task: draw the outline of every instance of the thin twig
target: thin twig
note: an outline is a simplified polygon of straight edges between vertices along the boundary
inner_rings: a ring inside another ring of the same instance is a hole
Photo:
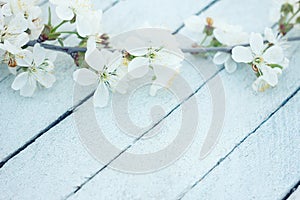
[[[184,48],[181,50],[185,53],[198,53],[215,52],[219,51],[224,52],[231,52],[232,49],[237,46],[249,46],[250,44],[248,43],[246,44],[242,44],[233,46],[225,47],[209,47],[189,48]],[[74,53],[82,52],[86,52],[87,50],[86,48],[82,47],[63,47],[50,44],[42,43],[39,44],[46,49],[67,53],[67,54],[71,55]],[[297,37],[291,37],[286,39],[286,41],[291,42],[296,41],[300,41],[300,36],[295,36]],[[27,44],[27,46],[33,46],[37,43],[40,43],[36,40],[32,40],[34,41],[29,41]],[[264,41],[265,43],[268,41]]]

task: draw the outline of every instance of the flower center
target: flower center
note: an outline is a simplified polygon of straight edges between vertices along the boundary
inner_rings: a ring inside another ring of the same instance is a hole
[[[264,62],[264,59],[261,57],[256,57],[254,60],[254,64],[258,65]]]

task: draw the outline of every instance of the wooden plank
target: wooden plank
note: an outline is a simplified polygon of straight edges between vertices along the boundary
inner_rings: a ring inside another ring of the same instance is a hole
[[[300,126],[299,108],[300,92],[299,92],[267,122],[261,126],[254,135],[251,136],[242,144],[223,162],[214,169],[210,174],[188,193],[183,199],[273,199],[282,199],[300,178],[300,159],[299,161],[300,150],[299,146],[300,142],[299,134]],[[290,199],[297,199],[297,197],[291,197]],[[294,196],[298,195],[295,192]]]

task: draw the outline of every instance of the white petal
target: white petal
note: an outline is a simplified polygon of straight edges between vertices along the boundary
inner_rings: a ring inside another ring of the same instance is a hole
[[[196,32],[202,32],[204,27],[204,23],[205,24],[203,19],[198,16],[194,16],[196,15],[190,17],[184,21],[185,26],[190,30]]]
[[[257,55],[261,55],[264,50],[263,36],[262,38],[261,34],[255,33],[251,33],[250,38],[250,46],[253,52]]]
[[[261,75],[260,77],[258,77],[252,85],[253,90],[257,91],[258,92],[263,92],[271,86],[262,78],[262,77]]]
[[[221,65],[225,63],[227,61],[230,56],[230,54],[221,52],[217,52],[214,57],[213,60],[213,62],[217,65]]]
[[[28,50],[25,49],[23,50],[19,53],[16,56],[16,61],[19,67],[20,66],[31,66],[33,61],[33,56],[32,52],[31,52]]]
[[[271,67],[264,65],[259,67],[262,72],[263,73],[262,78],[263,79],[270,85],[274,87],[276,84],[277,86],[278,80],[277,71],[272,69]]]
[[[59,6],[57,7],[56,8],[56,13],[59,18],[63,20],[69,20],[73,19],[74,15],[73,11],[71,9],[66,6]]]
[[[95,48],[96,49],[94,49],[90,51],[86,52],[85,59],[88,65],[97,71],[101,71],[106,64],[104,56],[99,50]]]
[[[7,40],[4,41],[3,49],[11,53],[11,54],[15,54],[14,55],[19,53],[21,50],[21,48],[19,48],[12,44]]]
[[[271,28],[266,27],[264,32],[265,36],[265,38],[266,38],[268,42],[275,44],[276,42],[276,38]]]
[[[6,4],[3,5],[1,10],[3,15],[7,16],[11,16],[12,14],[10,6],[7,2]]]
[[[238,62],[249,63],[253,61],[253,56],[251,50],[249,48],[241,46],[236,46],[238,47],[234,47],[232,51],[232,57],[234,61]]]
[[[26,34],[25,32],[20,34],[15,38],[14,43],[14,45],[17,47],[21,47],[25,45],[29,41],[29,37],[27,33]]]
[[[26,83],[20,90],[20,95],[27,97],[31,97],[33,94],[36,88],[36,81],[33,77],[29,75],[28,77],[28,81]]]
[[[40,7],[38,6],[32,6],[27,10],[27,14],[28,14],[30,19],[35,19],[39,18],[40,14],[41,16],[42,11]]]
[[[173,82],[173,79],[178,75],[179,71],[179,67],[175,67],[175,66],[172,68],[161,66],[154,66],[153,70],[156,77],[156,80],[153,82],[155,83],[162,86],[166,87],[170,87]]]
[[[73,77],[74,81],[81,85],[86,86],[96,83],[98,78],[96,74],[93,72],[85,68],[84,68],[76,70],[73,74]]]
[[[139,57],[139,56],[143,56],[147,54],[148,53],[148,49],[146,48],[142,48],[138,49],[126,50],[129,54]]]
[[[147,74],[147,73],[149,69],[149,62],[147,58],[139,57],[137,57],[130,62],[128,66],[128,70],[129,74],[135,78],[139,78],[142,77]]]
[[[35,44],[33,49],[33,53],[34,61],[37,66],[40,66],[45,60],[46,56],[46,52],[44,48],[39,45],[41,44]]]
[[[153,64],[165,66],[174,66],[181,65],[179,64],[183,61],[183,57],[177,55],[171,52],[167,51],[163,49],[158,52],[157,51],[157,55],[152,61]]]
[[[53,84],[56,80],[55,76],[53,74],[49,73],[48,73],[40,70],[35,73],[35,74],[38,82],[46,88],[48,88],[52,87]]]
[[[80,36],[85,37],[93,34],[93,24],[94,26],[93,22],[89,21],[90,20],[88,16],[81,15],[77,15],[76,18],[76,24],[77,30]]]
[[[15,79],[11,86],[12,88],[12,89],[16,90],[20,90],[26,83],[28,79],[28,72],[23,72],[19,74]]]
[[[28,24],[24,17],[25,16],[21,13],[18,13],[9,23],[7,30],[7,32],[11,33],[16,34],[24,32],[28,28]]]
[[[231,59],[233,58],[229,58],[225,63],[224,65],[227,72],[230,73],[234,73],[232,72],[236,71],[237,67],[237,63],[233,61],[235,60]]]
[[[93,51],[96,47],[96,40],[95,36],[90,36],[87,41],[87,51]]]
[[[274,46],[273,46],[267,49],[263,55],[264,60],[269,64],[278,64],[283,61],[284,57],[283,49],[280,47],[276,45]]]
[[[109,99],[109,93],[108,89],[105,84],[106,83],[101,82],[100,83],[97,88],[94,94],[93,98],[94,106],[97,107],[103,107],[107,106]]]

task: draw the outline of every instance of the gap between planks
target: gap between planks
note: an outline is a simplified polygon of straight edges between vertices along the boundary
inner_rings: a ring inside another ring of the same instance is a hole
[[[134,145],[137,142],[150,131],[154,128],[165,119],[179,107],[193,96],[198,93],[199,90],[204,86],[219,73],[224,70],[224,66],[214,74],[202,84],[190,95],[176,106],[168,113],[148,130],[140,136],[134,140],[132,144],[129,145],[110,161],[95,173],[79,186],[71,193],[67,197],[67,198],[71,196],[77,192],[86,184],[92,179],[99,173],[107,167],[115,160]],[[59,117],[58,119],[53,122],[34,137],[13,153],[9,156],[7,156],[11,158],[5,159],[0,164],[0,168],[8,161],[15,156],[25,149],[30,145],[37,139],[49,130],[58,124],[73,113],[81,105],[93,96],[93,92],[86,97]],[[250,133],[243,139],[225,156],[218,161],[216,165],[215,165],[203,176],[188,189],[184,194],[185,194],[193,188],[211,172],[231,154],[240,145],[249,137],[253,134],[266,122],[281,108],[295,95],[296,95],[300,88],[296,88],[298,89],[292,93],[287,99],[283,101],[281,105],[274,111],[262,122]],[[200,11],[195,14],[198,15],[202,13],[213,5],[220,0],[214,0]],[[184,23],[172,33],[174,34],[178,33],[184,27]],[[104,11],[104,12],[118,3],[120,1],[115,1],[108,7]],[[287,196],[291,195],[294,190],[292,189],[298,187],[297,186],[293,187]],[[299,185],[299,181],[297,184]]]
[[[36,135],[30,139],[24,144],[13,152],[4,158],[0,163],[0,169],[11,159],[20,153],[28,147],[33,143],[40,137],[45,133],[54,127],[62,121],[69,116],[82,104],[86,101],[93,96],[93,94],[89,94],[89,95],[70,108],[64,113],[57,118],[56,120],[51,123],[45,128],[42,130]],[[103,12],[106,12],[120,2],[120,0],[117,0],[115,1],[105,8],[104,7]],[[8,78],[12,74],[9,74],[0,80],[0,83]],[[45,0],[39,5],[43,5],[49,1],[47,0]]]
[[[300,189],[299,185],[300,187],[300,179],[287,193],[282,199],[283,200],[288,200],[295,191],[296,193],[297,188]]]
[[[251,136],[256,133],[257,130],[270,119],[283,107],[287,104],[289,100],[293,98],[300,90],[300,85],[296,90],[281,103],[278,108],[277,108],[265,119],[252,131],[249,133],[238,143],[223,157],[219,159],[217,163],[208,171],[199,179],[193,183],[190,187],[187,188],[179,195],[177,199],[179,200],[183,198],[187,193],[195,187],[203,180],[216,168],[227,158],[244,142]],[[299,182],[290,190],[293,191],[293,188],[297,187],[300,183]],[[291,193],[286,195],[287,196],[289,196],[292,192]]]

